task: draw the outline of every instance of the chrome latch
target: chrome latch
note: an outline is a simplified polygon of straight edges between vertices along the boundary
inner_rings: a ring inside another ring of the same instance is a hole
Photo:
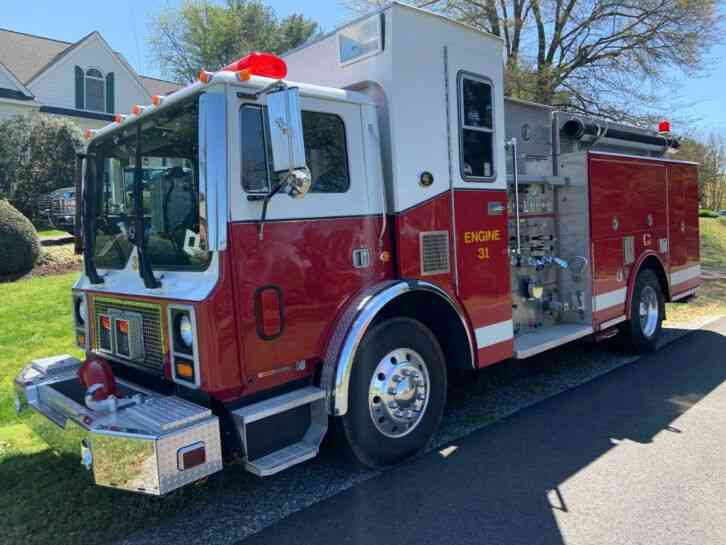
[[[368,267],[370,264],[370,254],[368,248],[359,248],[353,250],[352,255],[352,259],[354,268],[360,269]]]

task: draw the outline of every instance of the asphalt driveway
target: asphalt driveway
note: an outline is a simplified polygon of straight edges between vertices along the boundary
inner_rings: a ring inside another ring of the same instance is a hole
[[[467,544],[657,544],[726,544],[726,318],[708,327],[685,336],[632,365],[622,366],[584,385],[563,392],[437,450],[416,461],[382,473],[358,485],[292,515],[244,540],[244,545],[436,543]]]

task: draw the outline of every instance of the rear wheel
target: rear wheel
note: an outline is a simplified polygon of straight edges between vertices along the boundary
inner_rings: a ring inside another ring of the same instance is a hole
[[[661,333],[663,320],[665,313],[665,302],[657,276],[652,270],[642,270],[637,277],[631,302],[630,313],[631,320],[625,325],[627,347],[635,353],[645,353],[654,351]]]
[[[446,397],[446,372],[443,354],[438,342],[430,330],[418,321],[408,318],[393,318],[374,326],[365,336],[358,350],[351,377],[348,412],[341,418],[339,423],[350,454],[359,462],[370,467],[381,467],[394,464],[412,456],[424,449],[440,422]]]

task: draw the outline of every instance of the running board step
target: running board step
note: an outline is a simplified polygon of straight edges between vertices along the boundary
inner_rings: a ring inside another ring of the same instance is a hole
[[[272,475],[316,456],[321,442],[327,431],[328,419],[325,402],[325,391],[319,388],[309,386],[232,411],[232,415],[243,446],[244,462],[247,470],[261,477]]]

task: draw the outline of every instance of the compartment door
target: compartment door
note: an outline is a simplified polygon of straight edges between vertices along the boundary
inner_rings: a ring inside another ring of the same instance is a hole
[[[482,55],[480,51],[447,47],[448,91],[450,154],[450,171],[453,188],[454,243],[458,277],[458,294],[469,316],[476,338],[479,368],[510,357],[513,352],[513,331],[508,242],[506,175],[504,141],[503,91],[501,57]]]

